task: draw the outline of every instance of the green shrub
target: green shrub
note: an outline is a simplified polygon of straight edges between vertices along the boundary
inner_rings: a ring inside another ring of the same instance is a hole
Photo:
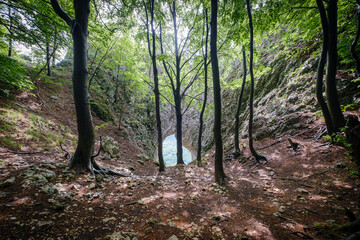
[[[14,89],[24,91],[34,89],[35,87],[32,82],[27,79],[25,66],[13,59],[3,55],[0,55],[0,88],[10,89]]]
[[[105,104],[99,102],[95,102],[92,98],[90,101],[90,105],[92,112],[102,120],[106,122],[109,121],[114,121],[114,117],[110,110]]]

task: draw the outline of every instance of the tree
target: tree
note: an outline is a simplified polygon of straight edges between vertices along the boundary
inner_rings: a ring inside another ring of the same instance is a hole
[[[324,117],[327,130],[328,133],[331,134],[335,132],[334,126],[331,117],[330,113],[323,96],[323,79],[324,69],[326,62],[326,58],[328,51],[329,37],[328,28],[325,9],[322,0],[316,0],[320,14],[323,31],[323,40],[322,51],[320,57],[317,74],[316,89],[316,96],[319,104],[322,110]]]
[[[215,183],[223,184],[226,176],[223,169],[223,149],[221,131],[221,91],[220,82],[218,61],[217,54],[217,18],[218,4],[217,0],[211,0],[211,20],[210,24],[211,28],[210,43],[210,50],[212,70],[213,83],[214,103],[214,128],[215,152]]]
[[[77,121],[78,137],[78,141],[75,153],[72,157],[68,168],[76,167],[80,170],[84,169],[93,173],[93,162],[91,158],[94,150],[95,137],[90,108],[88,88],[87,89],[88,83],[87,53],[88,21],[90,10],[89,4],[90,0],[78,0],[73,2],[75,11],[75,19],[72,19],[61,7],[57,0],[51,0],[51,3],[54,10],[68,25],[72,33],[74,57],[73,76],[72,75],[73,89]]]
[[[360,59],[355,50],[356,46],[360,36],[360,1],[358,0],[356,0],[357,10],[356,16],[357,28],[356,34],[354,39],[350,46],[350,51],[353,58],[355,62],[356,70],[356,76],[359,77],[360,73]]]
[[[163,66],[170,81],[170,86],[175,104],[172,104],[175,110],[176,122],[177,157],[177,164],[184,164],[182,151],[182,120],[183,116],[190,106],[192,102],[198,95],[190,97],[191,99],[183,112],[182,102],[187,96],[187,92],[201,73],[200,71],[203,64],[202,61],[190,64],[190,62],[199,49],[194,50],[186,60],[182,61],[185,55],[185,52],[189,52],[188,46],[190,38],[194,31],[195,25],[197,22],[197,12],[192,26],[189,26],[185,39],[179,39],[179,26],[180,24],[177,18],[178,8],[175,0],[173,0],[168,6],[170,11],[174,34],[173,37],[175,61],[173,59],[171,64],[166,58],[163,61]],[[162,27],[160,24],[160,42],[161,52],[164,58],[165,53],[164,48],[164,44],[162,31]],[[190,73],[195,72],[189,81],[185,84],[185,81]],[[181,75],[184,69],[191,69],[183,75]],[[185,10],[189,8],[185,7],[182,9]],[[184,84],[185,86],[183,90],[181,89]],[[187,19],[182,19],[183,23]],[[196,10],[198,10],[197,6]]]
[[[149,0],[149,10],[144,0],[143,0],[146,16],[146,23],[147,37],[148,49],[152,62],[154,88],[153,90],[155,98],[155,107],[157,127],[157,138],[158,158],[160,166],[159,167],[159,171],[165,171],[165,165],[163,156],[162,141],[161,115],[160,110],[160,101],[159,82],[157,65],[156,52],[156,35],[154,25],[154,0]],[[148,14],[148,10],[150,14],[150,22],[152,37],[150,41],[149,19]]]
[[[251,10],[251,6],[249,0],[246,0],[247,9],[249,21],[250,37],[250,61],[249,66],[251,82],[250,95],[250,104],[249,109],[250,107],[249,126],[249,147],[251,152],[256,159],[257,162],[261,162],[259,161],[262,160],[268,161],[266,157],[264,155],[258,154],[254,148],[253,143],[253,137],[252,135],[254,107],[253,108],[254,88],[254,84],[253,63],[253,51],[254,40],[253,27]]]
[[[57,0],[51,0],[51,4],[54,10],[69,26],[72,34],[73,44],[74,60],[72,80],[77,123],[78,137],[78,141],[76,150],[70,161],[69,167],[70,169],[76,167],[78,171],[85,170],[91,172],[92,174],[97,173],[104,174],[123,175],[110,170],[104,169],[95,162],[93,157],[95,138],[94,131],[90,109],[90,105],[88,89],[88,66],[87,68],[88,58],[87,54],[88,50],[87,42],[88,32],[88,22],[90,11],[89,0],[74,0],[73,4],[75,12],[75,19],[72,19],[62,8]]]
[[[338,56],[337,51],[337,0],[329,0],[327,6],[327,18],[329,33],[329,45],[327,57],[327,66],[326,85],[326,89],[327,103],[332,120],[335,130],[345,126],[345,120],[340,107],[340,104],[337,92],[336,85],[337,60]]]
[[[205,44],[201,44],[203,45],[202,50],[204,65],[204,94],[203,105],[200,113],[199,122],[199,131],[198,140],[197,157],[197,161],[199,167],[201,164],[202,139],[203,125],[203,117],[205,112],[207,100],[208,88],[208,63],[207,65],[208,59],[207,61],[208,55],[208,46],[209,32],[208,17],[207,8],[205,8],[204,11],[204,21],[203,32],[205,32]]]
[[[237,109],[235,116],[234,138],[234,149],[235,149],[234,153],[234,157],[237,158],[239,155],[240,157],[239,138],[239,118],[242,100],[244,90],[246,79],[247,72],[246,69],[246,58],[245,47],[243,50],[243,80],[239,97]]]

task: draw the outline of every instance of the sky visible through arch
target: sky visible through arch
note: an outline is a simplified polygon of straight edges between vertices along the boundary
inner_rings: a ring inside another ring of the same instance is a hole
[[[169,135],[163,142],[163,155],[166,167],[167,166],[172,166],[176,165],[177,161],[176,152],[177,154],[176,145],[177,141],[174,135]],[[186,164],[190,163],[192,159],[191,158],[191,154],[189,150],[183,146],[183,159],[185,163]]]

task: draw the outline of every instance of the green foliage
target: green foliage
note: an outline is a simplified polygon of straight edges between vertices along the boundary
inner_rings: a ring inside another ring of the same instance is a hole
[[[360,108],[360,104],[358,103],[353,103],[355,104],[341,105],[341,110],[343,111],[347,111],[356,110]]]
[[[92,98],[90,101],[90,105],[91,109],[95,115],[99,117],[102,120],[106,122],[109,121],[114,121],[114,117],[111,111],[107,105],[101,102],[95,102]]]
[[[351,147],[351,143],[349,143],[344,134],[339,133],[335,133],[330,136],[331,135],[326,135],[323,137],[325,141],[327,141],[333,144],[340,145],[349,148]]]
[[[26,75],[26,70],[24,66],[17,61],[13,59],[3,55],[0,55],[0,88],[10,89],[14,89],[24,91],[30,90],[35,88],[35,87],[31,81],[29,81]]]

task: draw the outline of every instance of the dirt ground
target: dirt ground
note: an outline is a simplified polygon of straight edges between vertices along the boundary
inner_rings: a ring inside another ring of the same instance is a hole
[[[101,156],[97,159],[100,165],[131,174],[131,177],[94,177],[87,174],[78,174],[67,169],[68,159],[64,158],[64,153],[57,145],[46,151],[39,147],[39,142],[26,142],[19,151],[0,145],[0,239],[200,239],[340,239],[345,236],[341,233],[331,233],[327,228],[335,224],[343,224],[349,221],[344,212],[344,206],[358,216],[359,212],[356,200],[356,194],[360,185],[358,178],[351,174],[355,167],[345,154],[346,150],[342,146],[329,145],[321,139],[317,141],[312,140],[324,122],[314,116],[310,116],[309,127],[292,136],[285,135],[278,139],[266,139],[255,143],[255,147],[268,157],[269,163],[256,164],[246,147],[241,157],[224,163],[224,168],[228,178],[224,187],[214,183],[213,151],[206,154],[207,164],[203,167],[198,167],[194,164],[166,168],[166,172],[158,173],[158,167],[149,160],[142,159],[136,147],[129,140],[121,138],[113,133],[116,126],[98,130],[98,135],[110,135],[120,142],[121,155],[120,159],[101,160]],[[68,126],[67,132],[75,132],[76,128],[70,88],[62,86],[62,92],[56,100],[52,99],[53,92],[37,92],[37,94],[19,94],[16,100],[0,104],[1,111],[13,108],[26,114],[32,110],[43,117]],[[22,119],[14,130],[20,139],[27,124],[27,119]],[[289,147],[288,137],[299,143],[300,148],[296,151]],[[65,149],[72,150],[73,142],[69,141],[64,144]]]

